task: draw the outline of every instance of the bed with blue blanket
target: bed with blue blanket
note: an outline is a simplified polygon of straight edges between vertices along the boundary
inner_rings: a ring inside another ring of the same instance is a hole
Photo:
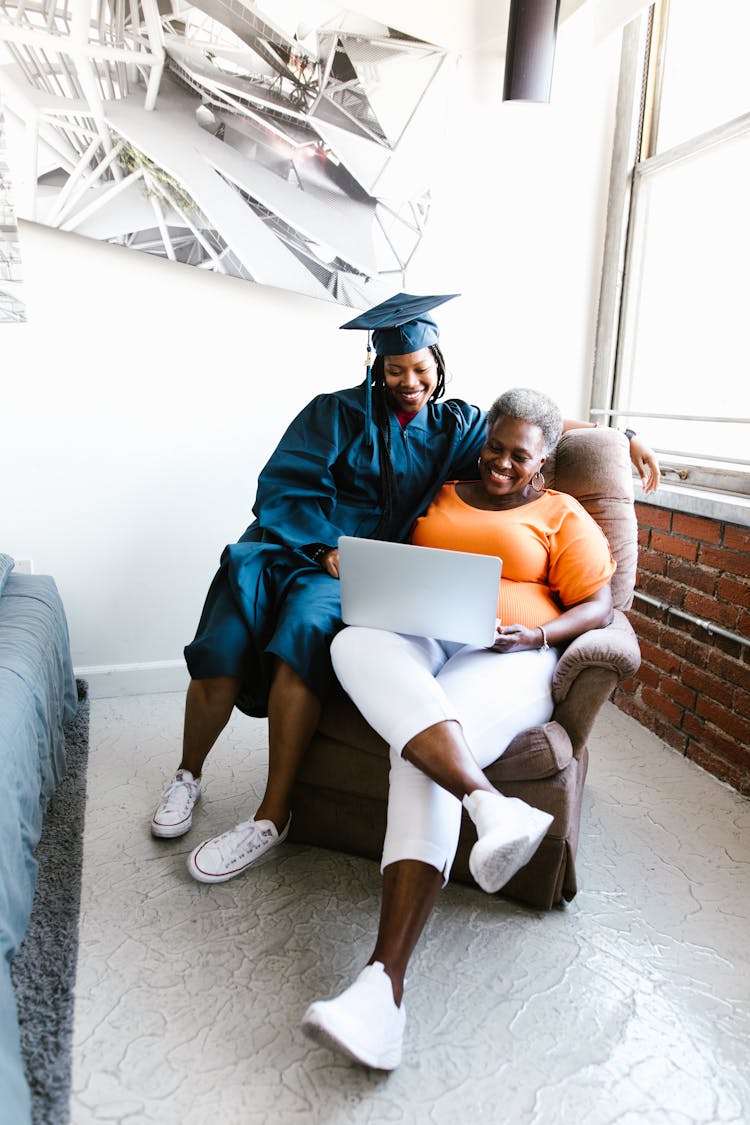
[[[51,577],[10,573],[13,560],[0,554],[0,775],[3,780],[3,798],[0,808],[0,1040],[0,1119],[20,1125],[30,1122],[30,1099],[20,1052],[16,1001],[8,969],[22,941],[31,915],[37,872],[34,852],[39,841],[45,807],[66,772],[63,725],[75,715],[77,701],[65,613],[55,582]]]

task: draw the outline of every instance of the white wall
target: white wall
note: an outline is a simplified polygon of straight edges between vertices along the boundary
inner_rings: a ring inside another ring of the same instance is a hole
[[[88,674],[95,691],[158,689],[182,684],[181,648],[191,635],[221,548],[249,523],[257,474],[288,421],[314,393],[357,383],[362,377],[363,342],[336,329],[348,316],[344,308],[181,266],[25,223],[21,233],[29,323],[4,327],[0,341],[3,384],[0,411],[0,550],[34,561],[37,571],[55,575],[68,612],[75,665]],[[506,386],[529,382],[551,391],[568,415],[585,417],[591,368],[619,49],[618,35],[594,46],[586,8],[561,25],[551,107],[500,105],[504,27],[495,9],[480,0],[473,7],[458,5],[456,42],[464,49],[457,100],[446,126],[445,152],[438,156],[430,231],[408,281],[412,292],[463,292],[440,312],[443,342],[454,376],[450,393],[487,405]]]

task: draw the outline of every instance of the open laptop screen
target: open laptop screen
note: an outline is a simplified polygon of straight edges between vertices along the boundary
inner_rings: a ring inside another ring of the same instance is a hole
[[[497,605],[502,561],[493,556],[343,536],[338,540],[342,614],[345,624],[373,627],[401,633],[426,636],[483,647],[491,646],[495,640]]]

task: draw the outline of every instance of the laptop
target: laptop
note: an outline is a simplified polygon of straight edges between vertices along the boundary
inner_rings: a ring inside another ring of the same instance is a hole
[[[342,536],[338,540],[342,614],[345,624],[371,627],[407,634],[426,636],[482,647],[490,647],[495,640],[498,594],[502,563],[498,557],[457,551]]]

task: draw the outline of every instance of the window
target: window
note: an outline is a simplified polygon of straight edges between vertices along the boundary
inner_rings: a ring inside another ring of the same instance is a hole
[[[746,0],[659,0],[644,19],[626,29],[613,169],[591,417],[609,417],[620,427],[642,431],[660,455],[668,484],[750,497],[750,333],[747,327],[750,278],[750,68],[747,64],[747,45],[750,40],[750,3]],[[618,177],[628,185],[618,189]]]

